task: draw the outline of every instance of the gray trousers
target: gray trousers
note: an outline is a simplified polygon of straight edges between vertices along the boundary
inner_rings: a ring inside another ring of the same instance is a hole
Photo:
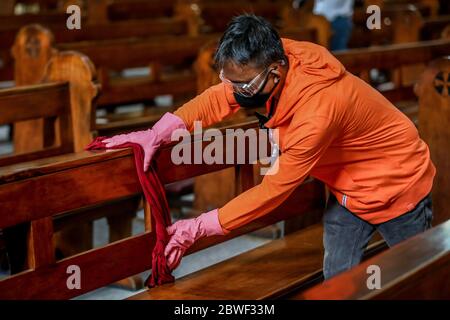
[[[323,218],[324,226],[324,235],[323,240],[325,252],[324,259],[324,278],[328,279],[359,264],[366,248],[375,231],[379,232],[390,247],[406,239],[424,231],[430,228],[433,215],[432,208],[431,193],[412,210],[394,219],[378,225],[373,225],[359,218],[340,204],[333,195],[331,195]]]

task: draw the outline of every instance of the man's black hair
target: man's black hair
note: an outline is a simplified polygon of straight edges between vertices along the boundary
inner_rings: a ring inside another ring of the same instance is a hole
[[[278,33],[268,21],[261,17],[250,14],[244,14],[233,18],[221,38],[214,58],[216,67],[221,70],[226,62],[232,62],[242,66],[247,65],[258,68],[263,68],[268,66],[274,62],[285,59],[284,51],[281,40]]]

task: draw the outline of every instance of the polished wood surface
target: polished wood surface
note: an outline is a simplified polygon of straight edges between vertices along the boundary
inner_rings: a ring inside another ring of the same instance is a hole
[[[11,123],[15,124],[14,145],[14,151],[17,155],[21,154],[21,161],[36,159],[39,157],[25,156],[23,155],[60,145],[63,149],[60,153],[76,150],[82,150],[85,145],[92,140],[91,119],[93,111],[93,99],[98,95],[98,86],[94,83],[95,77],[95,68],[88,58],[81,54],[73,52],[62,52],[53,54],[40,80],[36,81],[34,73],[27,75],[23,74],[20,78],[24,85],[38,82],[43,84],[0,90],[3,110],[0,123],[4,124]],[[8,161],[3,157],[1,162],[11,164],[20,160]],[[33,59],[31,52],[24,59]],[[54,151],[47,156],[56,155]]]
[[[162,286],[145,291],[128,299],[135,300],[161,300],[172,299],[176,300],[195,299],[267,299],[276,297],[299,286],[302,287],[315,282],[320,281],[323,255],[322,236],[322,225],[316,225],[292,234],[281,239],[275,240],[268,244],[196,272],[177,280],[175,283]]]
[[[450,220],[438,226],[403,242],[347,271],[317,286],[303,292],[298,292],[287,297],[291,299],[311,299],[330,300],[353,299],[380,299],[384,300],[401,299],[450,299]],[[368,274],[367,268],[372,265],[379,266],[381,273],[381,289],[370,290],[367,285]]]
[[[133,155],[129,149],[113,151],[85,152],[38,160],[37,162],[0,168],[1,181],[0,188],[0,200],[3,205],[0,220],[0,228],[10,227],[26,222],[40,221],[38,226],[46,226],[45,221],[60,214],[132,196],[141,192],[134,165]],[[142,253],[151,251],[153,234],[149,230],[147,233],[115,242],[102,248],[93,250],[55,262],[50,261],[47,254],[33,254],[40,260],[49,263],[35,270],[28,270],[0,281],[0,297],[7,299],[14,298],[68,298],[146,270],[151,266],[150,256]],[[211,237],[198,242],[188,251],[191,253],[299,214],[324,206],[323,186],[315,180],[307,180],[278,210],[234,231],[225,237]],[[226,164],[206,165],[173,165],[170,160],[172,144],[162,148],[156,158],[155,166],[164,184],[182,180],[231,166]],[[68,263],[77,264],[88,270],[84,272],[84,278],[88,283],[83,290],[75,292],[68,290],[62,280]],[[247,170],[241,170],[242,174],[238,176],[245,189],[253,185],[253,180],[246,182]],[[33,248],[43,247],[47,251],[51,246],[47,236],[39,246],[29,244]],[[127,261],[126,267],[113,269],[109,259],[123,265],[123,261]],[[256,128],[257,122],[238,125],[244,128]],[[26,292],[18,289],[25,283],[33,283]],[[49,232],[48,228],[40,227],[43,232]],[[45,192],[45,201],[42,201],[42,192]],[[228,148],[224,154],[232,150]],[[50,280],[49,274],[54,275]],[[209,144],[204,142],[203,147]],[[190,144],[193,149],[194,142]]]
[[[433,199],[433,210],[435,217],[435,223],[440,223],[449,219],[448,206],[449,206],[448,193],[450,186],[448,175],[450,171],[450,166],[448,150],[448,145],[450,137],[449,129],[450,123],[450,90],[449,92],[450,80],[449,76],[450,70],[450,59],[448,57],[432,61],[422,76],[416,87],[416,93],[419,98],[419,120],[420,124],[419,129],[420,134],[429,147],[432,160],[437,170],[434,182],[432,195]]]

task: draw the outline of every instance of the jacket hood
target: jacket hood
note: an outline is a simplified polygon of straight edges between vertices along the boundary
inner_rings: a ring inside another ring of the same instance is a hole
[[[345,67],[325,48],[319,45],[303,41],[296,41],[288,39],[282,39],[284,50],[289,62],[289,67],[283,88],[273,116],[266,124],[267,127],[276,127],[291,119],[295,112],[304,107],[306,104],[316,93],[332,84],[345,74]],[[268,101],[267,108],[269,108],[271,101]]]

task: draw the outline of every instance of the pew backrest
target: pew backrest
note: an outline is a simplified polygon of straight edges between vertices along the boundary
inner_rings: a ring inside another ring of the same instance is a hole
[[[85,55],[75,52],[65,52],[53,53],[46,66],[42,77],[33,85],[26,85],[26,75],[18,77],[24,81],[24,85],[8,89],[1,90],[0,94],[2,98],[0,124],[14,124],[14,154],[3,156],[0,161],[2,165],[35,159],[42,157],[82,150],[84,146],[92,140],[91,126],[93,107],[93,100],[98,92],[98,87],[95,83],[95,67]],[[28,52],[33,52],[34,48],[28,47]],[[33,61],[33,53],[27,56]],[[29,77],[35,77],[32,73]]]
[[[449,56],[432,61],[429,65],[421,77],[415,88],[415,92],[419,100],[419,131],[422,138],[427,144],[430,150],[431,158],[437,170],[434,182],[432,195],[433,201],[434,223],[440,223],[450,218],[448,214],[448,191],[450,187],[450,183],[448,177],[450,166],[448,147],[450,136],[449,128],[450,124],[450,60]]]

